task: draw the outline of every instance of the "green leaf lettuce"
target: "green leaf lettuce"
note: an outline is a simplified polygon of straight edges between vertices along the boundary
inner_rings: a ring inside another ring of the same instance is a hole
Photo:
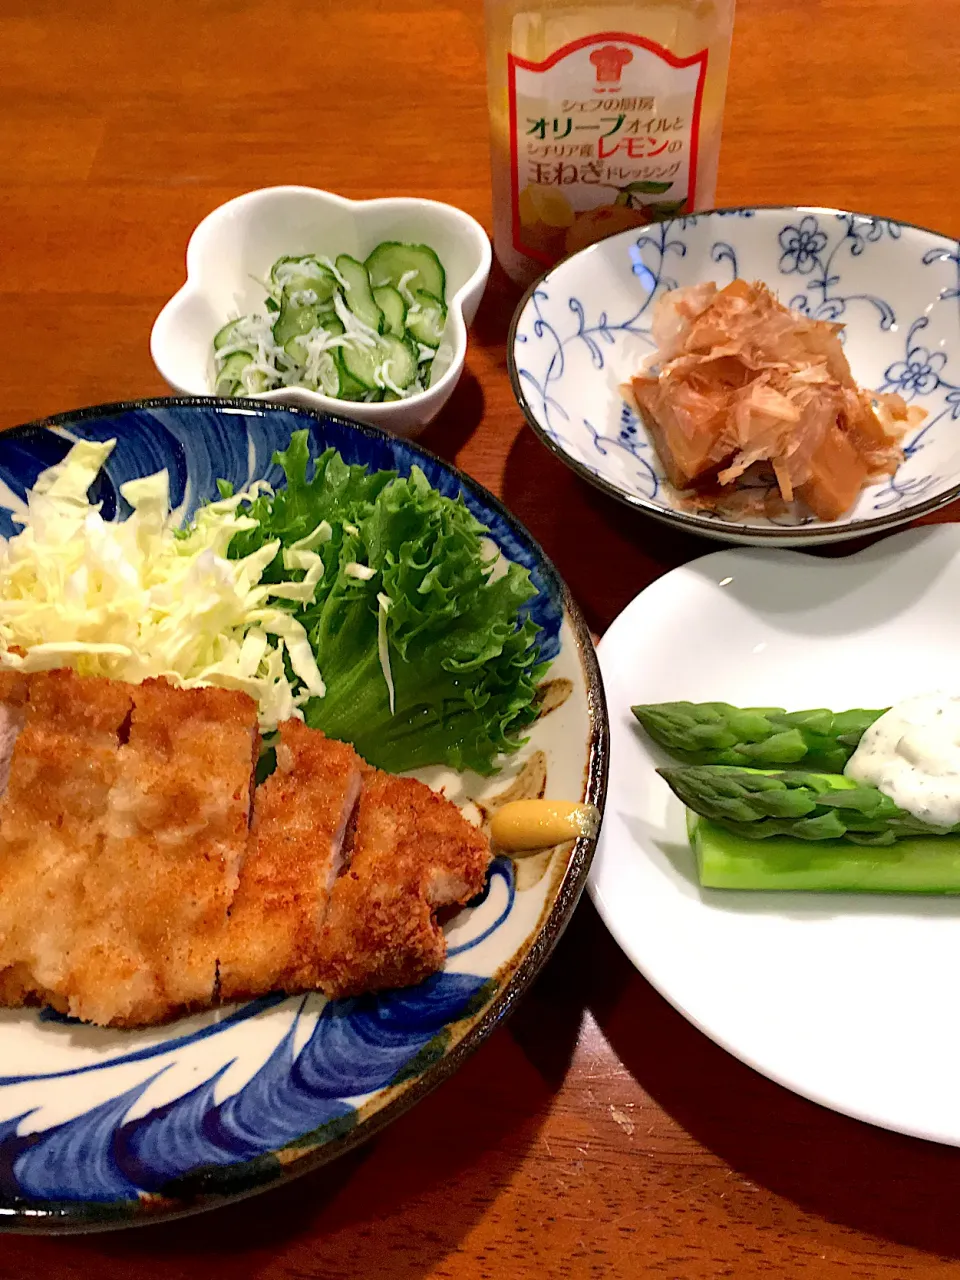
[[[288,605],[306,629],[326,686],[326,696],[309,700],[303,709],[307,724],[350,743],[372,764],[396,773],[438,763],[487,774],[495,770],[497,754],[518,749],[523,729],[534,720],[537,685],[546,667],[538,661],[537,628],[523,607],[536,593],[525,568],[499,562],[497,552],[463,502],[440,494],[416,466],[408,478],[345,464],[334,449],[318,457],[311,474],[307,432],[297,432],[276,459],[286,474],[287,488],[258,497],[244,509],[259,525],[234,537],[229,555],[243,557],[274,538],[286,547],[309,536],[324,520],[330,525],[329,539],[315,547],[325,566],[312,603]],[[285,569],[280,554],[264,575],[265,581],[302,579],[304,572]]]

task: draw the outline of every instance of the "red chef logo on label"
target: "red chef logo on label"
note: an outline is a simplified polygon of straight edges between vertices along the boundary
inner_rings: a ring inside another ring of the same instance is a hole
[[[596,78],[598,86],[602,86],[607,89],[618,84],[622,76],[623,68],[633,60],[633,54],[629,49],[610,45],[592,51],[589,56],[589,60],[596,68]]]

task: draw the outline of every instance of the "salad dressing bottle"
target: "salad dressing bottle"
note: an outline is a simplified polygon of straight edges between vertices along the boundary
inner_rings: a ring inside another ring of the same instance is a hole
[[[637,0],[633,3],[604,3],[599,0],[485,0],[486,12],[495,254],[516,282],[527,284],[561,257],[612,233],[713,205],[735,0]]]

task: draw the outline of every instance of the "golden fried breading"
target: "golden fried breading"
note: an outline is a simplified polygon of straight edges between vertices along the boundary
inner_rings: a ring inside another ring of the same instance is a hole
[[[470,900],[482,888],[490,858],[487,841],[452,804],[419,782],[383,774],[365,764],[352,748],[292,720],[281,726],[276,771],[255,794],[253,831],[249,822],[259,736],[255,703],[247,695],[217,688],[182,690],[157,679],[134,685],[57,670],[23,676],[0,670],[0,1006],[43,1002],[86,1021],[113,1026],[145,1026],[216,1002],[280,990],[320,989],[333,997],[414,984],[442,966],[447,948],[435,911]]]
[[[318,950],[318,984],[327,996],[336,997],[416,984],[443,965],[447,942],[435,916],[437,908],[466,903],[482,889],[490,859],[488,840],[450,802],[418,781],[376,771],[365,778],[358,807],[350,866],[335,883]]]
[[[71,950],[70,1013],[82,1019],[119,1026],[157,1022],[182,1010],[208,1006],[213,998],[218,947],[247,841],[254,762],[260,745],[255,702],[245,694],[217,688],[178,689],[159,679],[132,688],[134,706],[128,742],[120,749],[120,772],[109,798],[106,838],[97,859],[89,864],[84,875],[82,912]]]
[[[25,721],[28,686],[28,678],[11,670],[0,670],[0,798],[6,790],[14,745]]]
[[[4,985],[28,991],[61,1005],[68,978],[67,947],[77,919],[83,872],[100,847],[105,830],[108,795],[119,774],[118,735],[131,710],[130,686],[104,679],[81,677],[68,670],[33,673],[29,678],[25,722],[13,748],[7,789],[0,804],[0,970],[16,966],[18,977],[8,976]]]
[[[350,745],[329,739],[294,719],[281,723],[276,771],[256,790],[250,844],[219,955],[220,998],[230,1001],[276,990],[293,992],[314,987],[316,938],[326,910],[329,893],[341,865],[344,832],[360,791],[361,761]]]

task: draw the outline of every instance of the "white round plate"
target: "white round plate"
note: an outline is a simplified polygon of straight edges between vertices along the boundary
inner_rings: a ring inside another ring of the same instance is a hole
[[[631,704],[684,699],[786,707],[881,707],[908,695],[938,690],[960,693],[960,526],[908,530],[852,557],[828,561],[786,550],[721,550],[665,575],[634,599],[603,637],[598,651],[610,717],[611,751],[609,786],[603,829],[590,880],[591,896],[611,932],[636,967],[688,1020],[745,1063],[805,1097],[864,1121],[932,1140],[960,1146],[960,897],[702,891],[684,831],[684,808],[653,770],[667,759],[646,741],[631,713]]]

